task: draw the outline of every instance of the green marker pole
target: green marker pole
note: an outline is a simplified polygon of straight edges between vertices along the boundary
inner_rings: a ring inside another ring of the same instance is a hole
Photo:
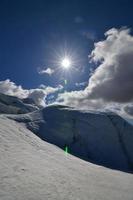
[[[66,93],[67,91],[67,83],[68,83],[66,79],[64,81],[64,87]]]
[[[66,86],[67,84],[67,80],[65,78],[64,82]]]
[[[68,152],[68,146],[65,146],[65,153],[67,156]]]

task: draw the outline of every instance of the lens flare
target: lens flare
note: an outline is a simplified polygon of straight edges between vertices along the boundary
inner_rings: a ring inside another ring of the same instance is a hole
[[[70,68],[71,64],[71,62],[69,58],[64,58],[61,63],[62,67],[67,69]]]

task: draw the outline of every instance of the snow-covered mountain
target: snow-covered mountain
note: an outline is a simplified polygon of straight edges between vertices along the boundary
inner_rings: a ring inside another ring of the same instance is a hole
[[[20,99],[16,97],[12,96],[10,96],[0,93],[0,113],[13,114],[19,114],[31,112],[37,110],[38,110],[37,104],[36,106],[34,102],[32,99],[25,98],[27,99]]]
[[[12,106],[11,97],[4,95],[6,102],[6,110],[3,106],[3,96],[0,95],[0,101],[2,105],[0,109],[0,180],[0,200],[12,200],[16,199],[21,200],[25,199],[40,200],[46,199],[51,200],[55,199],[58,200],[91,200],[95,199],[100,200],[104,199],[109,200],[116,199],[129,200],[133,200],[133,174],[128,172],[132,172],[133,168],[133,127],[120,117],[111,113],[107,113],[87,111],[81,111],[68,107],[56,105],[47,107],[40,109],[34,105],[35,109],[24,114],[20,114],[20,112],[11,112],[10,105]],[[24,113],[27,108],[27,103],[15,98],[18,103],[20,101],[23,104],[15,103],[15,107],[21,109],[21,113]],[[62,150],[67,146],[70,154],[66,154]],[[120,171],[110,169],[110,168],[119,169]]]

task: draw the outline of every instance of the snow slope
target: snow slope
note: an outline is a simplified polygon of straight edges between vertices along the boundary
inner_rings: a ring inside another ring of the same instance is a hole
[[[32,99],[27,99],[29,98],[24,99],[20,99],[16,97],[7,95],[0,93],[0,113],[17,114],[27,113],[32,112],[36,110],[38,110],[38,108],[34,103]]]
[[[56,145],[64,149],[67,144],[70,153],[88,161],[111,168],[130,172],[133,171],[133,127],[120,117],[116,115],[111,113],[107,113],[84,111],[80,111],[67,107],[56,105],[52,106],[49,106],[41,110],[36,111],[28,114],[8,116],[8,117],[17,121],[25,124],[29,130],[33,132],[41,138],[46,141]]]
[[[5,115],[1,115],[0,118],[0,200],[75,200],[114,200],[133,200],[133,175],[127,173],[109,169],[96,165],[90,163],[75,157],[69,154],[65,155],[61,149],[40,139],[30,131],[24,125],[7,118]],[[45,110],[41,112],[43,119],[51,118],[54,119],[54,114],[45,117]],[[27,114],[27,116],[21,115],[22,118],[28,121],[31,116]],[[89,123],[93,124],[91,120],[99,116],[91,116],[91,119]],[[55,122],[52,121],[51,130],[55,127]],[[38,119],[39,115],[37,116],[34,112],[34,118]],[[59,109],[58,114],[58,118],[61,114]],[[84,130],[88,129],[88,124],[84,129]],[[103,117],[99,123],[102,124]],[[69,126],[67,121],[65,127]],[[81,118],[83,122],[86,119]],[[80,123],[81,129],[83,128]],[[99,132],[101,134],[100,129]]]

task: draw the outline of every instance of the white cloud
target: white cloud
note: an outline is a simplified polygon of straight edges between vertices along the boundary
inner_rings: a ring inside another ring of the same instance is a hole
[[[75,107],[82,109],[88,109],[92,110],[105,108],[105,105],[102,100],[98,100],[92,99],[94,100],[88,99],[88,95],[85,90],[81,90],[79,91],[66,92],[59,94],[58,95],[57,102],[61,102],[62,104],[70,106]]]
[[[37,105],[41,105],[45,106],[45,100],[48,94],[51,94],[61,90],[63,87],[60,85],[56,87],[53,87],[42,85],[41,84],[39,88],[32,89],[26,90],[28,89],[23,89],[22,86],[18,86],[13,82],[8,79],[4,81],[0,81],[0,93],[3,93],[9,95],[18,97],[23,99],[24,98],[32,98],[35,102]]]
[[[133,99],[133,36],[130,35],[130,30],[128,29],[114,29],[114,28],[104,33],[107,38],[103,41],[96,43],[91,55],[92,61],[98,62],[102,62],[101,63],[91,77],[89,81],[89,86],[85,89],[89,92],[88,93],[89,98],[93,98],[96,99],[101,98],[105,100],[105,101],[118,102],[122,103],[132,101]]]
[[[32,98],[38,106],[39,105],[45,106],[46,102],[46,99],[47,95],[52,94],[56,92],[61,90],[62,88],[62,86],[53,87],[41,85],[41,86],[40,88],[32,89],[29,90],[28,98]]]
[[[38,73],[41,74],[46,74],[51,75],[56,71],[54,69],[48,68],[46,69],[38,69]]]
[[[8,79],[7,80],[1,81],[0,82],[0,93],[2,93],[13,96],[16,96],[20,98],[26,98],[28,96],[29,92],[28,90],[25,90],[21,87],[23,86],[18,86],[13,82]]]
[[[133,101],[133,37],[130,33],[130,29],[125,28],[117,29],[113,28],[105,33],[106,39],[95,44],[94,50],[92,52],[90,56],[92,62],[99,64],[97,68],[93,73],[89,80],[89,84],[84,90],[68,92],[63,94],[59,94],[58,99],[56,99],[60,101],[62,100],[65,104],[78,107],[83,107],[95,109],[109,109],[118,112],[126,105]],[[127,108],[126,111],[127,113]],[[128,112],[129,114],[129,109]]]
[[[112,28],[105,33],[105,40],[95,43],[95,47],[90,56],[93,62],[97,63],[97,69],[93,73],[89,80],[89,84],[84,90],[61,93],[60,92],[56,101],[57,102],[61,102],[63,104],[84,109],[105,110],[111,110],[121,114],[121,115],[132,116],[133,110],[133,63],[133,37],[130,33],[130,30],[125,28],[119,29]],[[9,80],[0,82],[0,92],[20,97],[21,98],[30,97],[34,99],[38,104],[45,104],[45,99],[47,95],[61,90],[63,86],[59,86],[55,88],[47,86],[41,85],[39,88],[28,90],[23,89],[21,86],[17,86]]]

